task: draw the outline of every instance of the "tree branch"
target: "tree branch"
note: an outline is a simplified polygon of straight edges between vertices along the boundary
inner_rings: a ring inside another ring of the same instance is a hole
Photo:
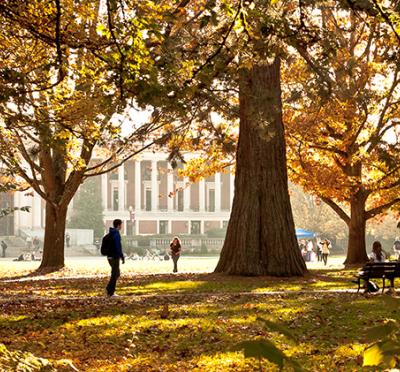
[[[338,216],[348,225],[349,225],[350,221],[350,217],[339,205],[329,198],[325,197],[321,197],[321,201],[322,200],[335,211]]]
[[[380,214],[391,207],[395,205],[400,203],[400,198],[395,198],[395,199],[380,206],[372,209],[366,212],[365,215],[367,220],[372,218]]]

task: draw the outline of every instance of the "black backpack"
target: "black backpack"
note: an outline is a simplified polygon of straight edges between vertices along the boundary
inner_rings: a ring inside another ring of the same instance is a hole
[[[367,292],[371,293],[375,293],[375,292],[379,291],[379,287],[376,283],[372,281],[368,281],[367,284]]]
[[[101,247],[100,251],[103,256],[108,256],[112,255],[114,247],[114,240],[111,234],[109,233],[105,235],[102,240]]]

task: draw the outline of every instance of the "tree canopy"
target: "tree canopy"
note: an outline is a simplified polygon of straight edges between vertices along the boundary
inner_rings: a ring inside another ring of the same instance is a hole
[[[399,203],[400,175],[399,141],[397,137],[400,129],[399,114],[400,80],[395,36],[387,25],[369,16],[350,11],[345,12],[325,7],[316,19],[322,38],[312,47],[299,50],[308,60],[297,58],[288,65],[285,73],[287,85],[287,104],[285,108],[289,150],[289,166],[292,179],[325,201],[351,227],[359,217],[359,225],[360,237],[350,235],[349,254],[356,249],[358,239],[364,241],[365,221]],[[330,91],[321,95],[321,86]],[[323,73],[326,78],[321,85],[321,79]],[[349,206],[349,209],[343,208],[343,204]]]

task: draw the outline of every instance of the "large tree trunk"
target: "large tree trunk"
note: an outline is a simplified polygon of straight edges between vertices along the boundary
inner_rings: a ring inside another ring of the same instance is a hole
[[[68,206],[60,206],[54,207],[54,205],[47,201],[46,204],[46,218],[44,242],[43,252],[43,256],[39,271],[54,271],[58,270],[64,266],[64,243],[66,220],[67,210]]]
[[[360,193],[353,196],[350,202],[351,212],[350,220],[348,225],[349,227],[349,238],[348,243],[347,256],[344,265],[350,265],[363,264],[368,261],[368,257],[366,251],[365,235],[366,229],[366,220],[365,211],[366,197]]]
[[[272,65],[257,66],[250,70],[242,70],[240,77],[240,132],[236,160],[235,192],[230,220],[225,241],[218,264],[215,271],[230,274],[247,275],[297,276],[306,273],[306,266],[298,247],[289,197],[286,164],[286,153],[282,115],[280,80],[280,62],[277,58]]]

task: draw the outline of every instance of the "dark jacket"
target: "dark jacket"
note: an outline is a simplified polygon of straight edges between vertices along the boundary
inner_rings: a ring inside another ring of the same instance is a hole
[[[110,228],[109,230],[109,234],[112,236],[113,240],[113,247],[112,254],[108,255],[108,257],[115,258],[119,258],[123,259],[124,257],[122,249],[121,238],[119,230],[115,228]]]
[[[173,254],[175,255],[179,255],[181,250],[181,245],[179,243],[176,245],[175,246],[172,242],[170,245],[170,249]]]

